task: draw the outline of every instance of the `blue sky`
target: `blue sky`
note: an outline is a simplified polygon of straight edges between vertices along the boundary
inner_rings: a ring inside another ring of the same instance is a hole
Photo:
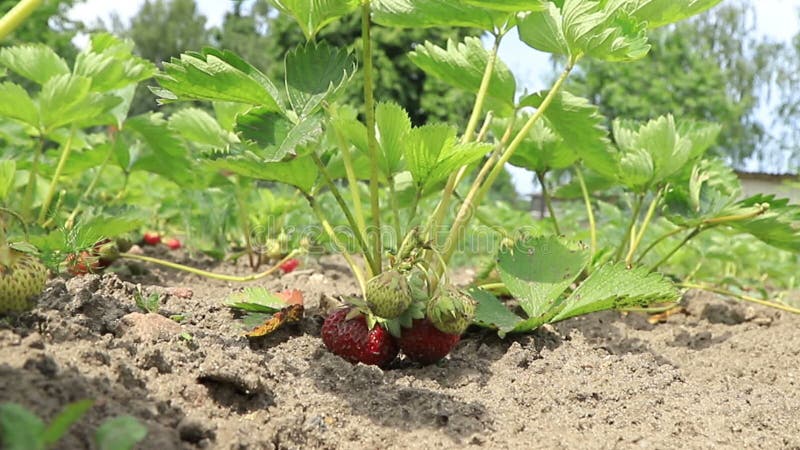
[[[520,90],[536,91],[547,87],[546,78],[551,72],[548,55],[531,49],[521,42],[515,34],[506,37],[500,49],[500,57],[515,74]],[[758,5],[758,19],[757,28],[761,34],[776,40],[789,41],[800,29],[798,14],[800,8],[800,0],[755,0]],[[90,0],[76,6],[71,12],[71,16],[90,24],[98,19],[107,19],[111,13],[115,13],[125,20],[137,12],[144,0],[129,0],[122,2],[110,2],[106,0]],[[209,26],[220,25],[226,11],[232,8],[233,2],[213,0],[197,0],[198,7],[207,18]],[[531,175],[525,171],[512,168],[511,172],[520,193],[528,194],[534,191]],[[769,112],[764,110],[763,114],[767,116]]]

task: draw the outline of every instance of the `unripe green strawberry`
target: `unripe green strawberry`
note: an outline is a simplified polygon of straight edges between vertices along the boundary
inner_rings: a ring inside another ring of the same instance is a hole
[[[428,304],[426,310],[426,314],[428,318],[438,330],[448,334],[454,334],[459,335],[463,333],[472,322],[475,316],[476,302],[467,294],[453,287],[449,287],[440,291],[431,300]]]
[[[366,303],[372,313],[380,317],[390,319],[400,316],[410,305],[412,301],[412,295],[407,281],[404,275],[396,270],[389,270],[372,278],[367,282],[366,289]]]
[[[7,248],[4,257],[6,264],[0,264],[0,314],[15,311],[23,311],[31,308],[30,299],[43,291],[47,277],[47,270],[34,255]]]

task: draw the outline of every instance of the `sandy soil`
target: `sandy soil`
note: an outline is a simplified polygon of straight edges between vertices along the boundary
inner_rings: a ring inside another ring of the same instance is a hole
[[[698,293],[688,293],[684,312],[670,316],[666,323],[651,325],[642,314],[600,313],[541,328],[536,333],[500,339],[489,330],[471,330],[447,360],[424,368],[400,359],[388,370],[348,363],[326,351],[318,335],[323,316],[335,303],[335,296],[357,292],[344,266],[326,259],[284,277],[259,283],[272,289],[295,288],[305,293],[306,318],[266,338],[249,342],[233,312],[221,305],[226,295],[242,287],[134,264],[122,268],[119,273],[52,280],[35,310],[0,325],[0,400],[20,403],[49,419],[65,404],[83,398],[96,398],[96,404],[59,445],[61,449],[91,448],[91,432],[107,417],[128,413],[140,419],[150,430],[140,449],[284,449],[503,448],[520,449],[599,448],[800,448],[800,329],[800,317]],[[134,299],[137,285],[145,292],[163,293],[162,308],[157,315],[138,314]],[[165,318],[176,313],[186,316],[180,324]],[[188,297],[174,287],[189,287],[193,295]],[[223,267],[218,270],[244,272],[241,267]]]

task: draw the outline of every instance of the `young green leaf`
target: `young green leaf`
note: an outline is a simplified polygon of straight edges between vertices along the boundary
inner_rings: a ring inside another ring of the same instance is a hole
[[[751,209],[761,204],[769,204],[769,210],[760,215],[743,220],[730,222],[731,226],[738,231],[745,232],[772,246],[800,254],[800,205],[788,204],[788,199],[776,199],[774,195],[755,195],[739,202],[735,205],[742,209]]]
[[[6,67],[13,72],[40,85],[42,85],[55,76],[62,75],[68,75],[70,72],[68,65],[53,49],[43,44],[26,44],[11,47],[7,47],[0,50],[0,64]]]
[[[55,445],[58,441],[74,423],[81,419],[94,403],[92,399],[85,399],[67,405],[50,423],[46,428],[43,435],[43,439],[47,445],[51,446]]]
[[[412,127],[411,121],[406,111],[400,106],[395,103],[379,103],[376,108],[376,124],[378,131],[377,135],[382,155],[381,167],[384,173],[387,177],[392,175],[401,169],[401,161],[408,136],[411,131]]]
[[[222,101],[243,103],[262,107],[270,111],[281,111],[279,91],[271,81],[260,71],[231,52],[206,48],[202,53],[192,52],[181,55],[180,59],[173,58],[163,65],[163,72],[156,74],[156,78],[162,88],[151,88],[162,104],[176,101],[197,100]]]
[[[135,445],[146,437],[148,432],[147,428],[143,425],[135,418],[131,416],[119,416],[114,418],[106,420],[96,431],[94,437],[95,442],[100,450],[129,450],[133,449]]]
[[[192,144],[198,145],[202,149],[225,149],[231,145],[239,143],[238,137],[234,134],[223,129],[217,121],[212,116],[202,109],[194,108],[186,108],[178,111],[169,118],[169,128]]]
[[[282,115],[271,111],[267,108],[257,108],[237,117],[236,129],[246,147],[265,162],[277,162],[283,160],[288,156],[299,156],[301,147],[315,142],[322,136],[321,120],[319,116],[302,117],[297,124],[291,121]]]
[[[658,273],[652,273],[643,268],[627,269],[623,263],[609,263],[602,266],[595,271],[564,301],[558,314],[552,318],[551,323],[576,316],[604,310],[634,307],[646,307],[654,303],[673,302],[679,299],[680,293],[670,281]]]
[[[579,157],[573,149],[565,144],[564,140],[553,131],[545,122],[540,120],[536,122],[509,161],[513,165],[525,168],[540,173],[544,173],[554,169],[561,169],[571,166]],[[496,133],[502,134],[507,125],[505,120],[498,120],[493,128]],[[521,113],[516,122],[516,134],[530,115],[526,113]]]
[[[132,55],[134,45],[132,41],[124,41],[107,33],[92,35],[91,46],[79,53],[76,59],[73,74],[86,77],[92,79],[92,92],[105,92],[120,89],[127,86],[152,77],[156,70],[154,64],[144,59]]]
[[[235,292],[229,295],[225,302],[225,305],[232,308],[239,309],[250,312],[263,313],[274,313],[288,306],[287,302],[284,299],[263,287],[257,287],[253,288],[246,288],[240,292]]]
[[[478,93],[486,66],[491,54],[484,48],[480,39],[476,37],[466,37],[464,42],[456,43],[452,40],[448,40],[446,49],[428,42],[416,47],[409,55],[412,62],[428,74],[440,79],[449,84],[474,94]],[[506,65],[498,59],[495,64],[487,95],[497,106],[505,109],[504,113],[510,113],[513,109],[516,90],[516,83],[513,75]]]
[[[474,321],[477,325],[498,330],[498,334],[501,338],[513,330],[524,320],[512,312],[496,297],[492,294],[483,290],[474,288],[469,290],[471,297],[476,300],[477,304]]]
[[[285,61],[285,80],[289,102],[296,114],[302,118],[310,115],[318,111],[323,101],[331,101],[346,85],[356,71],[357,65],[351,54],[344,49],[336,49],[325,43],[308,42],[288,52]]]
[[[715,160],[702,160],[695,164],[687,174],[673,177],[670,181],[672,188],[666,193],[664,213],[666,218],[676,224],[689,227],[694,227],[702,224],[704,220],[734,213],[730,209],[741,193],[741,184],[734,171],[722,161]]]
[[[646,21],[649,29],[652,29],[673,23],[678,22],[705,11],[720,3],[723,0],[640,0],[637,6],[633,12],[633,16],[642,21]]]
[[[0,116],[18,120],[35,128],[39,128],[39,111],[37,106],[26,91],[19,85],[9,82],[0,83]]]
[[[271,3],[282,12],[294,18],[297,22],[307,39],[310,40],[326,25],[356,10],[360,4],[360,0],[270,0]]]
[[[456,131],[454,127],[444,124],[428,124],[411,130],[405,149],[405,155],[408,168],[417,184],[421,187],[427,183],[430,174],[444,149],[455,145]]]
[[[373,0],[372,4],[373,14],[373,19],[376,23],[386,26],[405,28],[452,27],[464,27],[479,28],[487,31],[491,31],[505,23],[509,16],[507,12],[491,10],[457,1],[427,0]]]
[[[4,449],[11,450],[43,450],[47,447],[44,438],[45,426],[41,419],[22,406],[14,403],[1,403],[0,408],[0,438]]]
[[[422,189],[427,191],[434,187],[436,184],[446,179],[453,173],[457,171],[460,167],[469,165],[473,163],[489,153],[493,148],[492,144],[484,143],[471,142],[464,144],[459,144],[445,147],[439,155],[434,165],[428,174]]]
[[[210,166],[218,170],[226,170],[241,175],[261,180],[277,181],[295,186],[304,192],[309,193],[315,184],[319,174],[317,167],[309,155],[307,155],[281,162],[266,163],[261,160],[250,155],[239,155],[237,156],[228,156],[205,162]]]
[[[533,319],[549,317],[553,312],[553,307],[557,305],[557,300],[580,274],[589,261],[589,253],[584,246],[553,236],[528,238],[518,241],[513,247],[501,249],[498,258],[498,268],[502,281],[508,289],[518,300],[520,305],[529,317]]]

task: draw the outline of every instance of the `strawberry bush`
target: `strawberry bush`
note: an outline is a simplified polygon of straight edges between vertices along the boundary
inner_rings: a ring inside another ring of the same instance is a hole
[[[296,256],[312,243],[322,243],[346,261],[361,289],[362,297],[346,299],[347,307],[331,315],[322,330],[326,346],[346,359],[387,366],[399,351],[426,365],[445,356],[471,324],[496,330],[500,334],[529,332],[542,325],[601,310],[642,309],[678,301],[681,287],[659,271],[689,253],[690,243],[720,235],[739,236],[795,254],[800,250],[800,207],[768,195],[741,199],[741,185],[730,167],[707,154],[721,127],[666,115],[643,123],[603,118],[596,105],[563,89],[578,62],[586,58],[622,63],[648,57],[647,31],[674,23],[710,9],[721,0],[504,1],[472,0],[334,0],[323,2],[275,0],[271,3],[295,20],[308,40],[290,51],[282,62],[285,79],[273,79],[232,52],[213,48],[193,49],[163,64],[162,71],[132,55],[130,43],[104,34],[96,35],[72,67],[45,46],[26,45],[0,49],[0,68],[35,85],[31,90],[12,80],[0,82],[0,107],[5,141],[16,142],[0,161],[0,198],[39,230],[29,240],[59,262],[70,254],[73,269],[92,270],[94,261],[78,259],[104,239],[144,228],[162,231],[168,222],[180,222],[197,246],[217,256],[246,257],[254,271],[268,259],[278,264],[264,272],[244,277],[216,276],[229,281],[248,281],[297,268]],[[474,98],[473,110],[463,123],[412,125],[408,112],[390,99],[375,99],[371,32],[374,27],[460,27],[481,30],[483,34],[458,41],[420,43],[406,56],[425,73]],[[497,53],[502,40],[514,29],[530,48],[552,54],[563,68],[548,90],[518,95],[521,87]],[[485,200],[508,163],[530,170],[539,178],[550,217],[541,222]],[[338,48],[317,37],[324,26],[353,13],[361,16],[362,36],[352,47]],[[171,110],[128,117],[127,111],[136,83],[154,74],[158,84],[150,89]],[[485,253],[477,280],[468,290],[454,285],[448,275],[459,256]],[[337,100],[360,70],[364,100],[362,111]],[[569,211],[569,221],[553,205],[553,197],[575,199],[582,209]],[[123,252],[121,256],[155,262],[209,276],[214,274]],[[492,244],[483,247],[474,231],[478,225],[491,230]],[[144,242],[158,244],[162,236],[145,236]],[[550,185],[555,173],[565,183]]]

